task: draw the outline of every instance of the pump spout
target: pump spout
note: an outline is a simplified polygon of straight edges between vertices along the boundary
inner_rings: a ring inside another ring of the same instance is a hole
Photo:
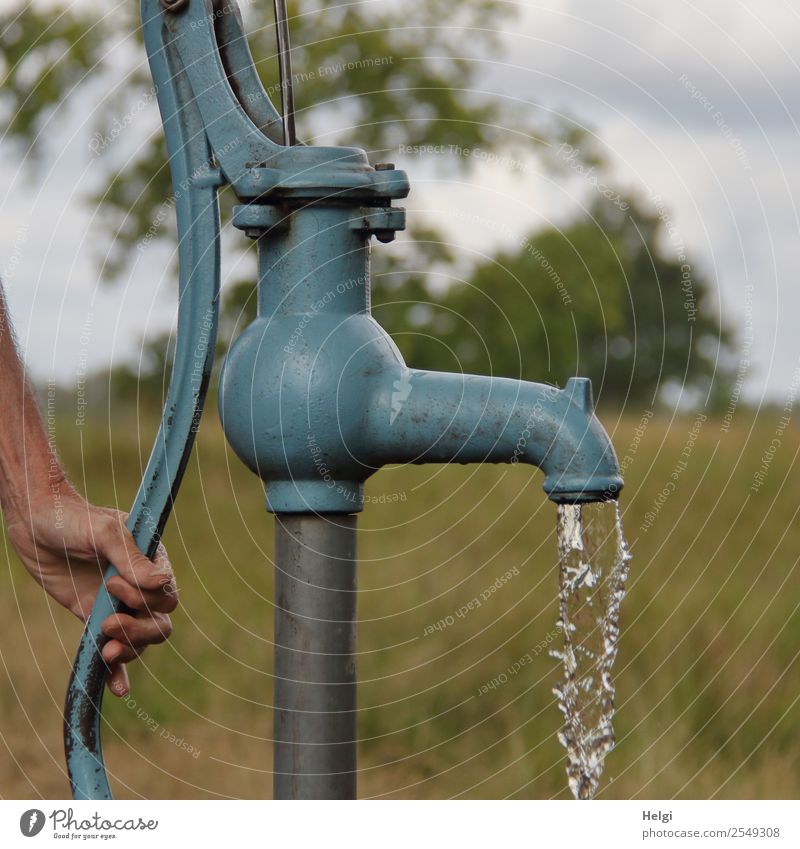
[[[548,385],[502,378],[401,369],[373,397],[366,433],[370,448],[368,459],[375,465],[400,462],[423,463],[526,463],[539,467],[545,474],[544,489],[550,499],[558,503],[581,503],[616,498],[623,486],[617,459],[608,435],[593,412],[591,382],[585,378],[570,378],[563,390]]]

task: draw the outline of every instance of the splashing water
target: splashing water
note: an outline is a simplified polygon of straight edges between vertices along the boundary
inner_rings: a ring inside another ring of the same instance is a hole
[[[563,663],[563,680],[554,690],[565,724],[557,737],[566,750],[568,783],[575,799],[592,799],[598,790],[605,757],[616,744],[612,722],[615,706],[615,691],[611,673],[618,649],[620,606],[625,594],[630,554],[622,531],[621,516],[618,504],[608,502],[600,504],[558,506],[558,539],[560,562],[560,617],[556,625],[562,630],[564,641],[563,650],[551,652]]]

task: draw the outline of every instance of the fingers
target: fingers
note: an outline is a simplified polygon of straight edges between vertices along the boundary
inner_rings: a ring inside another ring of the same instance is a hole
[[[132,661],[146,646],[163,642],[170,636],[172,629],[170,617],[164,613],[153,612],[150,616],[135,617],[124,613],[112,614],[102,623],[102,631],[110,639],[103,649],[103,659],[109,664]]]
[[[136,659],[148,645],[164,642],[170,636],[172,629],[170,617],[163,613],[154,613],[150,616],[135,617],[124,613],[115,614],[107,618],[102,625],[102,632],[110,638],[102,651],[102,656],[109,668],[107,683],[109,689],[115,696],[122,697],[130,693],[130,685],[125,664]]]
[[[160,545],[153,563],[139,550],[124,523],[124,516],[120,512],[104,512],[98,514],[94,522],[94,532],[96,549],[115,566],[123,579],[133,586],[148,590],[158,590],[174,581],[174,576],[165,549]]]
[[[102,624],[102,631],[109,639],[102,652],[103,658],[109,668],[107,683],[109,690],[118,697],[126,696],[131,690],[125,664],[137,658],[146,646],[163,642],[171,635],[172,625],[168,614],[176,608],[178,601],[174,575],[165,548],[160,544],[152,562],[139,550],[124,523],[124,515],[116,511],[101,513],[95,521],[94,534],[97,552],[114,564],[119,574],[107,580],[108,592],[140,616],[120,613],[108,617]]]
[[[104,648],[103,653],[104,660],[107,656],[115,658],[113,662],[107,662],[108,668],[113,671],[119,665],[123,665],[137,659],[145,648],[135,648],[126,643],[114,640],[109,642]]]
[[[106,682],[108,688],[112,694],[118,697],[125,697],[130,691],[130,686],[126,668],[123,662],[112,666]]]
[[[133,585],[120,576],[115,576],[107,580],[107,586],[110,594],[124,603],[127,607],[137,611],[170,613],[174,611],[178,603],[177,590],[173,581],[155,590],[146,590]]]

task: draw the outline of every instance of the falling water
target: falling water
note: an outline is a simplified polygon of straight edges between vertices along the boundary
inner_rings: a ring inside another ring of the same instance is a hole
[[[560,560],[560,617],[558,623],[564,638],[563,650],[552,653],[563,663],[563,680],[554,690],[565,724],[557,737],[566,750],[568,785],[576,799],[592,799],[598,789],[605,757],[616,744],[612,722],[615,704],[615,691],[611,673],[618,649],[620,606],[625,593],[630,555],[622,530],[621,516],[618,504],[609,502],[600,504],[558,506],[558,540]]]

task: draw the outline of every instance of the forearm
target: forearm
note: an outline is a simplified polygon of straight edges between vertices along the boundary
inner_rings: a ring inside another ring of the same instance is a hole
[[[11,515],[26,516],[32,503],[57,493],[66,483],[55,449],[45,431],[35,397],[28,382],[16,346],[3,292],[0,285],[0,505],[6,518]]]
[[[171,632],[170,612],[177,606],[177,592],[166,552],[160,548],[153,563],[140,552],[119,511],[90,504],[78,495],[63,475],[50,434],[46,432],[13,338],[10,321],[0,283],[0,502],[8,536],[25,568],[54,599],[84,621],[89,617],[103,579],[97,566],[113,563],[118,571],[104,582],[109,593],[125,606],[123,610],[104,619],[102,656],[109,669],[108,686],[115,695],[123,696],[130,691],[125,664],[135,659],[147,645],[164,641]]]

